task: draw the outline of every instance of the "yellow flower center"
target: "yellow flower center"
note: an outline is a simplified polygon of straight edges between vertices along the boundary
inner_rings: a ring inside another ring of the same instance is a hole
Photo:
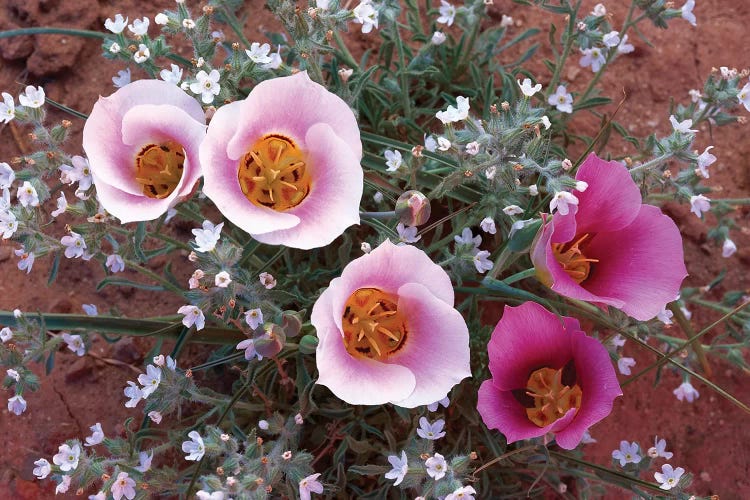
[[[587,232],[573,243],[552,243],[552,248],[553,254],[564,270],[576,283],[580,284],[588,278],[591,270],[591,263],[599,262],[598,259],[587,258],[580,247],[589,236]]]
[[[525,395],[533,399],[533,407],[527,407],[526,412],[528,419],[537,426],[544,427],[551,424],[561,418],[572,408],[580,409],[582,398],[582,392],[580,386],[574,382],[569,386],[562,382],[564,368],[557,370],[547,367],[534,370],[528,378]]]
[[[397,351],[402,347],[407,335],[407,329],[405,320],[399,313],[397,307],[397,298],[377,288],[360,288],[350,295],[345,304],[342,324],[344,332],[344,343],[347,350],[352,356],[381,360]]]
[[[308,196],[311,186],[311,181],[306,162],[306,157],[299,147],[289,138],[279,135],[267,135],[256,142],[247,154],[241,158],[238,167],[238,179],[241,189],[248,200],[257,206],[263,206],[278,211],[286,211],[300,204]]]
[[[181,180],[184,171],[185,153],[182,145],[174,141],[168,141],[161,144],[149,144],[143,147],[137,155],[135,160],[136,174],[135,180],[142,185],[144,195],[150,198],[162,199],[171,195]]]

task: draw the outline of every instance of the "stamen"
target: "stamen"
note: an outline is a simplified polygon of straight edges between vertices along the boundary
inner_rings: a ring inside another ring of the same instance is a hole
[[[585,233],[573,243],[556,243],[552,244],[552,250],[555,257],[565,271],[575,282],[579,284],[588,279],[591,271],[591,263],[599,263],[599,260],[586,257],[580,247],[591,236],[589,233]]]
[[[174,191],[181,180],[184,168],[185,154],[182,146],[174,141],[168,141],[162,144],[149,144],[141,148],[135,159],[135,180],[143,186],[143,192],[147,197],[161,199],[168,197]]]
[[[268,207],[277,211],[286,211],[300,204],[306,197],[310,191],[312,182],[306,167],[305,155],[291,139],[278,135],[268,135],[256,142],[243,157],[238,164],[238,180],[243,193],[249,201],[258,206]]]
[[[407,335],[406,323],[397,310],[397,298],[375,288],[362,288],[355,291],[348,299],[345,306],[342,324],[344,331],[344,343],[348,352],[354,356],[381,360],[394,353],[402,347]]]
[[[531,422],[540,427],[549,425],[565,415],[571,408],[580,409],[582,398],[582,392],[580,386],[574,382],[572,386],[562,384],[563,372],[567,366],[557,370],[547,367],[536,370],[530,374],[524,394],[530,397],[529,403],[534,406],[527,406],[526,411],[527,417]]]

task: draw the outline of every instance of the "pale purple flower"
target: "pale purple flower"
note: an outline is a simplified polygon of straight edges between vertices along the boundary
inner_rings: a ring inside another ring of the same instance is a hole
[[[657,435],[655,438],[655,446],[648,449],[647,453],[649,457],[654,458],[662,457],[668,460],[672,458],[673,454],[674,453],[666,451],[666,440],[664,439],[659,440]]]
[[[125,268],[125,264],[123,259],[120,255],[116,254],[112,254],[107,256],[106,263],[106,267],[113,273],[122,272]]]
[[[199,71],[196,77],[197,81],[190,84],[189,87],[191,92],[195,94],[200,94],[202,102],[205,104],[211,104],[219,93],[221,88],[219,82],[220,78],[220,74],[218,70],[214,69],[209,73],[203,70]]]
[[[65,443],[59,446],[57,454],[53,456],[53,463],[59,466],[60,470],[64,472],[68,472],[77,469],[81,450],[79,445],[75,443],[72,447]]]
[[[686,381],[684,382],[673,391],[673,393],[679,401],[687,400],[690,404],[691,403],[700,396],[699,392],[693,387],[691,383]]]
[[[101,423],[97,422],[96,424],[90,427],[91,432],[92,430],[92,435],[85,438],[86,443],[85,446],[94,446],[99,444],[103,441],[105,436],[101,426]]]
[[[163,417],[161,413],[157,411],[150,411],[147,416],[148,416],[151,421],[158,425],[162,420]]]
[[[34,462],[35,467],[32,472],[35,477],[40,480],[45,479],[51,472],[51,465],[45,458],[40,458]]]
[[[199,461],[203,457],[205,450],[203,439],[197,431],[194,430],[188,433],[189,441],[184,441],[182,444],[182,451],[188,454],[184,459],[191,461]]]
[[[125,407],[132,408],[136,406],[140,400],[144,398],[143,393],[140,387],[132,381],[128,381],[128,386],[123,391],[125,396],[130,399],[125,403]]]
[[[177,312],[180,314],[184,315],[182,322],[184,326],[189,328],[195,325],[198,331],[204,328],[205,324],[205,316],[201,309],[192,305],[186,305],[179,308]]]
[[[300,500],[310,500],[311,496],[311,493],[315,493],[322,494],[324,490],[323,486],[318,480],[320,473],[316,473],[306,477],[299,482],[299,488]]]
[[[444,477],[448,468],[447,464],[443,456],[439,453],[435,453],[432,457],[429,458],[425,461],[426,473],[436,481],[437,481]]]
[[[131,82],[131,72],[129,67],[124,70],[120,70],[115,77],[112,77],[112,82],[116,88],[121,88],[127,85]]]
[[[131,500],[135,497],[136,493],[135,488],[136,482],[130,478],[127,472],[120,472],[111,487],[111,490],[114,500],[120,500],[124,497]]]
[[[490,252],[485,250],[477,251],[472,257],[472,261],[477,271],[482,274],[490,270],[494,267],[494,263],[489,259]]]
[[[485,232],[491,234],[496,234],[497,231],[495,223],[493,218],[489,217],[485,217],[480,223],[480,228]]]
[[[150,470],[154,452],[152,449],[150,454],[145,451],[139,452],[139,466],[135,467],[137,471],[144,473]]]
[[[628,43],[628,39],[629,35],[625,34],[617,48],[617,52],[620,54],[625,54],[632,53],[635,49],[633,45]]]
[[[579,202],[579,199],[571,193],[566,191],[561,191],[555,193],[550,203],[550,212],[554,213],[556,209],[560,215],[567,215],[571,210],[570,206],[577,206]]]
[[[34,207],[39,206],[39,200],[37,192],[33,185],[28,181],[24,181],[22,185],[18,188],[17,192],[17,196],[18,200],[23,207]]]
[[[531,97],[538,92],[542,90],[542,84],[532,85],[531,79],[525,78],[522,83],[521,80],[517,80],[517,84],[518,84],[522,92],[525,97]]]
[[[675,132],[684,133],[682,134],[694,133],[698,130],[689,128],[693,125],[693,119],[688,119],[678,122],[677,118],[673,115],[670,115],[669,120]]]
[[[253,339],[246,339],[237,344],[236,349],[245,351],[244,356],[246,360],[252,360],[255,356],[258,360],[262,359],[262,355],[258,353],[255,347],[255,343]]]
[[[714,148],[714,146],[708,146],[698,157],[697,162],[699,171],[704,178],[709,178],[708,167],[714,163],[715,163],[717,159],[716,156],[710,153],[710,150]]]
[[[72,335],[68,333],[63,333],[62,337],[68,348],[78,356],[82,356],[86,353],[86,348],[82,338],[80,335]]]
[[[161,370],[155,366],[150,364],[146,368],[146,373],[138,375],[138,382],[143,386],[142,391],[142,395],[143,399],[148,398],[159,386],[161,379]]]
[[[61,244],[66,247],[64,251],[65,258],[75,258],[82,257],[87,247],[83,237],[77,233],[71,231],[69,235],[63,236],[61,239]]]
[[[402,223],[397,224],[397,231],[399,238],[399,244],[408,244],[417,242],[421,239],[421,235],[417,236],[418,228],[414,226],[406,226]]]
[[[370,0],[362,0],[352,11],[354,18],[354,22],[361,24],[361,32],[365,34],[370,33],[373,28],[378,29],[378,13],[372,5]]]
[[[710,211],[711,208],[710,203],[711,200],[705,196],[701,194],[697,195],[694,195],[690,197],[691,212],[695,214],[698,218],[702,217],[703,213]]]
[[[18,416],[25,412],[27,407],[27,404],[24,398],[19,394],[18,394],[8,399],[7,407],[9,412],[13,413]]]
[[[55,493],[56,496],[59,493],[65,493],[67,492],[69,488],[71,483],[72,477],[68,475],[63,475],[61,479],[61,482],[56,486]]]
[[[456,7],[444,0],[441,0],[441,5],[439,8],[439,12],[440,16],[436,20],[437,23],[446,24],[450,27],[453,23],[455,18],[456,12]]]
[[[617,363],[619,372],[623,375],[627,376],[631,375],[631,368],[636,365],[636,361],[631,357],[621,357]]]
[[[727,258],[731,257],[737,250],[736,244],[730,239],[726,238],[723,243],[722,248],[722,257]]]
[[[221,231],[224,225],[224,222],[214,225],[210,220],[205,220],[202,224],[202,229],[192,229],[192,233],[195,237],[195,242],[196,246],[195,251],[200,252],[209,252],[214,249],[220,238]]]
[[[440,405],[441,405],[445,408],[449,407],[450,401],[450,399],[447,395],[446,397],[434,402],[427,405],[428,411],[433,412],[437,411]]]
[[[244,313],[246,322],[250,328],[254,330],[258,328],[263,322],[263,315],[261,309],[257,308],[249,310]]]
[[[446,496],[444,500],[475,500],[476,490],[471,486],[463,486],[458,488],[451,493]]]
[[[387,458],[392,468],[392,470],[385,473],[385,478],[390,479],[396,479],[394,486],[400,485],[408,471],[407,454],[402,450],[400,459],[397,455],[389,455]]]
[[[27,86],[24,93],[19,95],[19,104],[27,108],[40,108],[45,102],[45,92],[41,86],[35,87],[31,86]]]
[[[402,156],[399,150],[385,150],[384,155],[386,162],[387,167],[386,171],[390,172],[394,172],[399,169],[402,164]]]
[[[616,47],[620,44],[621,38],[620,40],[619,32],[615,31],[612,31],[603,35],[602,41],[606,47],[611,48]]]
[[[482,241],[481,235],[474,236],[470,228],[464,228],[460,236],[455,234],[454,241],[459,245],[470,245],[477,250]]]
[[[417,433],[421,438],[429,440],[436,440],[442,437],[446,434],[443,430],[445,423],[444,419],[439,419],[432,423],[428,421],[426,417],[421,417],[419,421],[420,426],[417,430]]]
[[[548,102],[551,106],[555,106],[558,111],[566,113],[573,113],[573,96],[569,93],[564,85],[559,85],[554,93],[549,96]]]
[[[625,467],[628,463],[638,464],[642,459],[639,453],[639,448],[637,442],[630,443],[624,440],[620,442],[620,449],[612,451],[612,458],[619,460],[621,467]]]
[[[655,472],[654,477],[659,484],[660,482],[660,489],[669,490],[676,487],[685,471],[685,469],[681,467],[674,468],[669,464],[662,464],[662,472]]]
[[[681,17],[692,25],[697,27],[697,21],[696,17],[693,12],[695,5],[695,0],[687,0],[685,4],[681,8]]]
[[[0,103],[0,123],[8,123],[15,118],[15,108],[13,96],[6,92],[2,92],[3,102]]]
[[[15,173],[8,163],[0,162],[0,189],[4,190],[10,188],[15,179]]]
[[[582,67],[591,67],[591,70],[595,73],[599,71],[606,62],[606,58],[600,48],[596,47],[585,49],[580,49],[583,56],[578,63]]]
[[[35,259],[35,254],[32,252],[26,252],[25,248],[15,249],[14,252],[16,256],[21,257],[17,265],[18,269],[22,271],[26,270],[27,274],[31,272]]]

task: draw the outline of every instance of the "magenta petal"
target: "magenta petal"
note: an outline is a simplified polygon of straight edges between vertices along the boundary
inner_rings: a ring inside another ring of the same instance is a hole
[[[572,357],[570,338],[572,332],[566,331],[564,323],[556,316],[537,303],[526,302],[517,307],[505,306],[503,316],[495,328],[488,344],[489,367],[493,377],[493,383],[499,389],[507,391],[526,387],[529,375],[535,369],[542,367],[562,368]]]
[[[644,204],[632,224],[615,232],[598,234],[587,247],[587,255],[593,258],[599,258],[601,262],[595,265],[592,275],[585,282],[586,288],[594,294],[607,295],[623,301],[621,309],[634,318],[644,321],[654,317],[678,295],[682,280],[687,276],[680,233],[673,221],[656,207]]]
[[[637,186],[633,181],[627,168],[618,162],[601,160],[592,152],[581,165],[575,179],[584,181],[588,183],[588,187],[584,192],[575,194],[579,200],[578,211],[575,217],[577,228],[576,234],[581,234],[602,231],[604,227],[608,231],[616,231],[628,225],[635,219],[642,201],[640,192]]]
[[[546,428],[541,428],[529,421],[522,406],[514,397],[511,392],[502,390],[495,386],[492,380],[487,380],[482,383],[478,392],[477,408],[483,421],[488,428],[499,430],[506,438],[509,444],[520,440],[543,436],[547,432]]]
[[[363,172],[359,165],[360,158],[353,153],[351,149],[327,124],[319,123],[310,128],[305,136],[312,183],[308,196],[297,206],[285,212],[299,217],[300,223],[294,228],[253,235],[257,240],[267,244],[282,244],[296,248],[307,249],[328,245],[348,227],[359,222],[359,204],[363,190]]]
[[[416,283],[407,283],[398,289],[398,311],[406,319],[408,335],[401,350],[391,356],[388,362],[404,366],[410,369],[416,378],[416,388],[408,397],[393,403],[399,406],[409,408],[429,404],[444,398],[453,386],[471,375],[469,361],[469,337],[467,325],[461,314],[450,305],[437,298],[423,285]]]
[[[556,441],[562,448],[573,449],[579,444],[585,430],[606,417],[611,413],[614,399],[622,394],[613,365],[606,349],[599,341],[587,336],[582,332],[574,332],[572,341],[577,377],[583,394],[581,407],[576,416],[568,426],[556,433]]]
[[[200,157],[204,173],[204,181],[203,192],[210,198],[225,217],[238,227],[249,233],[263,233],[291,228],[299,224],[299,218],[294,215],[256,206],[245,197],[238,180],[238,168],[239,156],[233,159],[227,155],[227,143],[235,132],[242,115],[242,102],[235,102],[223,106],[217,110],[208,129],[207,135],[200,147]]]
[[[408,397],[414,390],[416,383],[415,376],[409,368],[395,364],[388,364],[365,358],[355,358],[347,352],[340,332],[333,329],[319,335],[319,342],[316,352],[316,361],[319,373],[318,384],[327,386],[338,398],[350,404],[377,405],[399,401]]]

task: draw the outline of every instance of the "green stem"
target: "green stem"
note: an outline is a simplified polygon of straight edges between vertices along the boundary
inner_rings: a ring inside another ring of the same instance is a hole
[[[660,165],[673,156],[674,156],[672,152],[661,155],[631,169],[630,170],[631,176],[641,171],[650,169]]]
[[[338,54],[350,68],[354,69],[360,67],[349,50],[346,43],[343,40],[340,34],[337,30],[334,30],[333,36],[341,52]]]
[[[247,47],[251,47],[251,44],[245,36],[243,31],[242,26],[240,26],[238,18],[230,10],[225,7],[222,7],[221,10],[225,20],[232,30],[238,37],[243,44]]]
[[[566,39],[563,51],[557,63],[549,85],[546,97],[548,98],[555,90],[560,80],[561,73],[563,68],[572,48],[575,38],[573,35],[576,29],[577,15],[582,0],[578,0],[573,13],[570,17],[566,34]]]
[[[706,375],[710,377],[712,374],[712,370],[709,364],[702,344],[696,340],[699,338],[695,335],[692,326],[676,302],[674,302],[668,305],[668,307],[673,313],[675,319],[687,337],[688,338],[687,345],[692,347]]]
[[[536,268],[530,268],[512,275],[502,280],[504,283],[509,285],[518,281],[531,277],[535,276],[536,272]]]
[[[130,260],[124,260],[127,267],[134,270],[160,283],[164,288],[177,294],[183,297],[184,293],[182,288],[178,287],[163,277],[154,272],[149,269],[142,266],[138,263]]]
[[[43,319],[47,330],[83,330],[122,335],[142,337],[153,336],[163,338],[176,339],[184,326],[180,323],[147,319],[143,319],[103,316],[94,316],[71,314],[41,313],[27,313],[23,316],[30,320]],[[216,344],[224,345],[237,343],[247,338],[238,330],[208,327],[202,330],[191,337],[188,342],[193,343]],[[11,311],[0,311],[0,325],[5,325],[11,327],[18,327],[18,320]]]
[[[396,217],[396,211],[387,211],[383,212],[360,212],[360,218],[381,219],[385,219],[387,220]]]
[[[49,34],[56,34],[76,36],[87,38],[105,39],[109,36],[105,33],[96,31],[53,27],[33,27],[31,28],[25,28],[3,31],[0,32],[0,39],[26,35]]]

